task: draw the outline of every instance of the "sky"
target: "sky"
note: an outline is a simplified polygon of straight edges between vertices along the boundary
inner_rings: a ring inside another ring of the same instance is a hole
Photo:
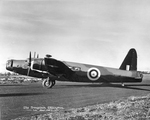
[[[5,72],[6,61],[9,59],[24,59],[28,58],[30,50],[32,53],[37,52],[42,58],[47,54],[51,54],[55,58],[59,60],[69,61],[96,65],[117,68],[119,68],[123,60],[130,48],[136,48],[138,55],[138,70],[145,71],[150,71],[150,54],[149,50],[150,46],[150,0],[82,0],[1,0],[0,3],[0,72]]]

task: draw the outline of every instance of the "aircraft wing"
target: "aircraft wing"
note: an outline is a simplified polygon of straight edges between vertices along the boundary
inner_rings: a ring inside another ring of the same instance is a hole
[[[70,76],[75,72],[73,71],[65,64],[61,61],[51,58],[46,58],[48,57],[44,58],[45,64],[47,68],[49,73],[53,74],[55,76],[61,76],[62,75],[66,78],[70,78]]]

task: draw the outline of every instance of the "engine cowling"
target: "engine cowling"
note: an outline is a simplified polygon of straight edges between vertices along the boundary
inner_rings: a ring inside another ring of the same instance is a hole
[[[31,64],[31,70],[37,71],[40,72],[47,72],[47,68],[46,68],[44,59],[36,59],[32,61]]]

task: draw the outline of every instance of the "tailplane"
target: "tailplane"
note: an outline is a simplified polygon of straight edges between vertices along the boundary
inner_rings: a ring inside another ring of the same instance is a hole
[[[124,60],[121,65],[119,69],[124,70],[136,71],[137,69],[137,53],[135,49],[133,48],[131,49],[130,49]]]

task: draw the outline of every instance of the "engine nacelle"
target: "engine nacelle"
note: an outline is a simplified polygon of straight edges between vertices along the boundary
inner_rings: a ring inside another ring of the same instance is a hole
[[[31,64],[31,70],[39,72],[44,73],[46,72],[47,74],[47,68],[46,68],[44,59],[36,59],[32,61]]]

